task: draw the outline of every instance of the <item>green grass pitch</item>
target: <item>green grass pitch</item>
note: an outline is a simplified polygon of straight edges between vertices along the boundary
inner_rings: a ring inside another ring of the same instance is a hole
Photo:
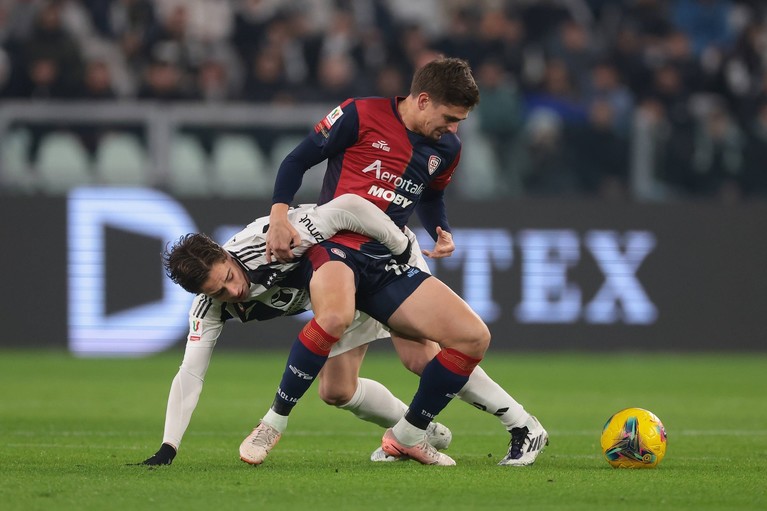
[[[767,509],[767,354],[733,355],[629,354],[617,355],[489,353],[482,366],[544,423],[550,434],[550,445],[532,468],[497,467],[509,437],[495,418],[455,399],[439,417],[455,434],[448,453],[457,460],[457,467],[425,467],[412,462],[373,465],[367,458],[380,441],[381,429],[322,403],[313,388],[293,413],[289,429],[263,466],[252,467],[238,461],[238,445],[270,404],[287,353],[215,353],[203,394],[176,461],[168,467],[129,466],[154,453],[161,441],[167,393],[182,354],[178,350],[145,359],[76,359],[60,352],[0,351],[0,507],[4,510],[260,509],[293,510],[397,509],[408,510],[561,509],[565,510],[660,509],[684,510]],[[669,437],[667,456],[655,470],[615,470],[601,456],[598,439],[603,423],[614,412],[629,405],[651,409],[664,421]],[[384,383],[408,403],[418,383],[385,348],[368,355],[362,374]]]

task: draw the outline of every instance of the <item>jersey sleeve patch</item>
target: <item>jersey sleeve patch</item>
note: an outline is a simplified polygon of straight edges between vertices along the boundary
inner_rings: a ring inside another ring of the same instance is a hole
[[[343,114],[342,106],[340,105],[331,110],[315,127],[315,133],[321,133],[327,138],[329,130],[333,125]]]

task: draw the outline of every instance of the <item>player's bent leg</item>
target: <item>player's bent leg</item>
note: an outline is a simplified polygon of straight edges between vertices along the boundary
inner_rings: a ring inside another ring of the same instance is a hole
[[[350,267],[338,261],[329,261],[314,269],[310,283],[310,288],[314,318],[324,331],[337,338],[341,338],[343,334],[353,321],[355,312],[355,296],[356,290],[354,273]]]
[[[346,404],[351,401],[358,389],[359,371],[367,349],[367,345],[363,345],[336,356],[330,356],[319,375],[318,391],[321,399],[327,404],[338,407]]]
[[[418,389],[404,418],[385,434],[382,440],[382,450],[393,455],[406,455],[424,464],[455,464],[452,459],[441,458],[438,451],[425,441],[425,429],[467,382],[471,373],[484,355],[490,341],[489,329],[464,301],[444,284],[435,278],[427,278],[399,305],[387,322],[392,329],[411,338],[424,338],[436,340],[443,348],[423,369]]]
[[[386,428],[394,426],[407,410],[407,406],[380,383],[374,380],[359,377],[359,370],[368,345],[364,345],[329,358],[321,373],[319,389],[321,398],[327,403],[349,411],[359,418]],[[448,427],[433,421],[426,430],[426,441],[439,450],[447,449],[452,439],[452,434]],[[376,462],[385,462],[406,460],[410,458],[387,455],[380,447],[371,454],[370,460]]]
[[[454,292],[437,278],[431,277],[423,281],[400,305],[386,322],[392,330],[414,339],[430,339],[436,342],[443,348],[453,348],[472,358],[481,359],[490,344],[490,333],[488,328],[479,316]]]
[[[391,332],[392,343],[399,358],[404,367],[411,372],[417,375],[421,375],[426,365],[439,353],[440,349],[439,345],[433,341],[422,339],[413,339],[407,338],[396,332]]]
[[[321,305],[312,319],[304,327],[294,341],[276,394],[271,407],[260,424],[243,443],[240,450],[242,460],[252,464],[260,464],[274,446],[287,425],[287,419],[292,410],[311,385],[325,364],[332,348],[354,317],[354,291],[355,281],[352,269],[342,264],[330,262],[316,266],[309,286],[325,296],[326,300],[317,300]],[[331,280],[335,280],[335,291],[328,291]],[[351,289],[350,296],[344,294]]]

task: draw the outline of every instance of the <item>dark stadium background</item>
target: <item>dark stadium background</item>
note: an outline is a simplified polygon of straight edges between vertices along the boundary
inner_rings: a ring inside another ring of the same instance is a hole
[[[141,208],[154,201],[188,224],[215,235],[268,212],[274,172],[291,145],[346,96],[405,94],[413,68],[439,54],[468,58],[482,90],[482,103],[458,132],[464,141],[462,164],[448,193],[447,206],[460,252],[434,267],[441,276],[485,317],[494,334],[494,348],[520,351],[763,351],[767,347],[767,24],[760,2],[712,1],[302,2],[46,1],[0,2],[0,263],[4,270],[0,346],[73,348],[73,286],[99,300],[100,319],[123,336],[133,328],[137,339],[153,328],[150,304],[168,301],[158,254],[166,242],[183,233],[170,225],[162,237],[140,225],[162,225],[162,219],[140,218]],[[103,288],[89,289],[72,269],[88,240],[73,236],[72,205],[86,195],[97,210],[121,204],[114,191],[135,191],[144,203],[127,203],[119,219],[94,221],[103,236]],[[257,326],[226,328],[221,348],[285,347],[300,324],[291,318]],[[183,343],[184,312],[170,316],[162,350]],[[313,201],[322,171],[313,168],[306,179],[301,201]],[[112,319],[147,306],[150,313],[115,328]],[[588,245],[594,235],[615,243],[601,250]],[[109,346],[81,355],[110,354]]]

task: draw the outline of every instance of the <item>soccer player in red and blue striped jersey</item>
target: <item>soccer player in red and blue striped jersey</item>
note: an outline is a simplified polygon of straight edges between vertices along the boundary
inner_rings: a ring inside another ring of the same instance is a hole
[[[315,316],[301,331],[292,348],[274,403],[262,422],[240,448],[243,461],[260,464],[274,444],[266,432],[271,427],[283,430],[289,413],[322,369],[332,346],[353,320],[355,308],[366,312],[406,338],[436,340],[442,349],[424,368],[417,391],[404,418],[385,433],[381,446],[389,455],[410,457],[425,464],[454,465],[454,460],[433,448],[425,439],[426,427],[464,385],[489,346],[490,332],[476,313],[441,281],[415,268],[391,263],[388,251],[377,241],[354,233],[342,232],[307,251],[310,265],[309,285]],[[424,253],[432,258],[449,256],[454,248],[442,195],[458,164],[461,144],[456,130],[479,100],[479,92],[466,61],[444,57],[430,62],[415,73],[408,97],[350,99],[331,111],[282,163],[276,180],[267,241],[267,255],[283,263],[294,258],[290,248],[301,241],[287,219],[287,210],[300,186],[305,171],[324,160],[328,160],[319,204],[345,193],[357,194],[381,208],[399,226],[403,228],[414,211],[437,243],[434,251]]]

